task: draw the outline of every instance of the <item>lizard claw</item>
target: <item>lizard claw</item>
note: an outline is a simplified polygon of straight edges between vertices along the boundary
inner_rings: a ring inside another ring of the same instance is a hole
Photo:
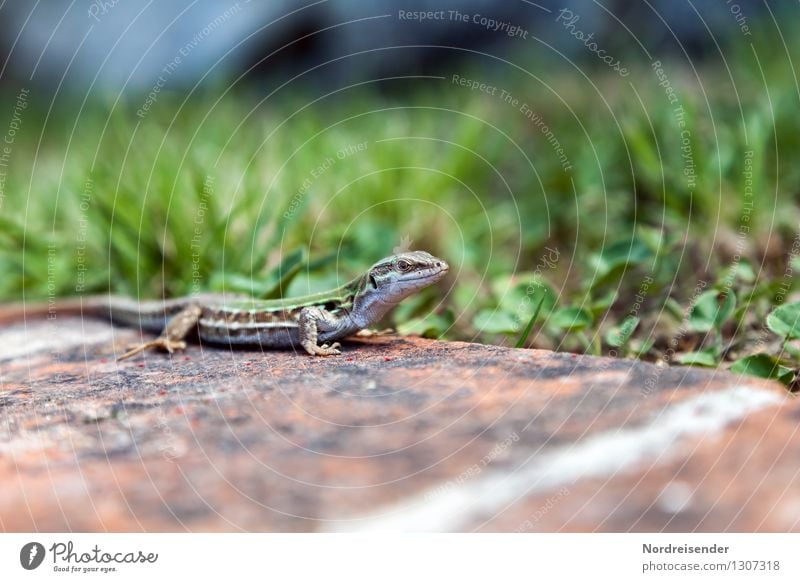
[[[133,346],[128,351],[116,359],[119,361],[127,359],[150,348],[159,348],[164,350],[171,354],[178,350],[182,350],[186,348],[186,342],[173,340],[168,338],[160,337],[154,340]]]
[[[327,344],[327,343],[317,347],[316,355],[340,355],[341,351],[337,348],[341,347],[340,343],[336,342],[331,345]]]
[[[301,345],[310,355],[321,356],[340,355],[341,351],[337,348],[341,347],[338,342],[333,343],[332,345],[324,344],[320,346],[310,342],[305,342]]]

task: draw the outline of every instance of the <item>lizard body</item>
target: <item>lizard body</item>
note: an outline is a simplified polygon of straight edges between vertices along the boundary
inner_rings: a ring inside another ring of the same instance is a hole
[[[99,296],[65,301],[54,305],[55,311],[110,318],[112,322],[162,334],[157,339],[143,343],[122,355],[121,360],[147,349],[156,347],[172,352],[186,347],[185,339],[195,330],[201,341],[217,344],[238,345],[258,345],[269,348],[301,347],[311,355],[335,355],[340,354],[338,340],[377,323],[388,311],[405,298],[443,278],[449,268],[446,262],[422,251],[413,251],[388,257],[374,264],[364,275],[334,290],[302,297],[273,300],[261,300],[225,294],[205,294],[161,301],[139,301],[119,296]],[[0,320],[4,319],[0,310]]]

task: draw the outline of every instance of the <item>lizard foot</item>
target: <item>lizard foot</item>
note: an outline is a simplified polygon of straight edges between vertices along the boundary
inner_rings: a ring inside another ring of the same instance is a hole
[[[116,359],[119,361],[126,359],[146,350],[152,348],[160,348],[172,354],[177,350],[182,350],[186,348],[186,342],[182,341],[178,341],[163,337],[156,338],[157,339],[134,346],[128,351]]]
[[[340,343],[336,342],[330,345],[326,344],[319,346],[312,342],[308,341],[303,342],[302,346],[310,355],[321,356],[340,355],[342,352],[337,348],[341,347]]]

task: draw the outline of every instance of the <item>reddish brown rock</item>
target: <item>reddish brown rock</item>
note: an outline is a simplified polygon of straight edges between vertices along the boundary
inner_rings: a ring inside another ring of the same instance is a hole
[[[112,330],[104,323],[67,320],[13,327],[0,331],[0,496],[0,529],[7,531],[299,531],[372,529],[532,531],[701,531],[797,530],[800,517],[800,455],[792,444],[800,415],[796,402],[777,385],[725,373],[684,368],[663,369],[639,362],[459,343],[385,337],[348,342],[340,358],[312,358],[302,354],[193,347],[173,357],[154,352],[141,359],[116,363],[113,355],[137,337],[131,330]]]

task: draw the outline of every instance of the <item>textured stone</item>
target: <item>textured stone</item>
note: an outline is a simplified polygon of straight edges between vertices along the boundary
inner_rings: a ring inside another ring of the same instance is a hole
[[[149,353],[143,358],[116,363],[114,356],[139,337],[135,332],[75,319],[17,325],[0,331],[0,529],[8,531],[298,531],[378,529],[524,531],[783,531],[800,529],[800,455],[792,444],[800,415],[796,401],[777,385],[726,373],[686,368],[660,368],[640,362],[450,342],[382,337],[347,342],[342,357],[314,358],[288,351],[266,352],[192,346],[182,354]]]

